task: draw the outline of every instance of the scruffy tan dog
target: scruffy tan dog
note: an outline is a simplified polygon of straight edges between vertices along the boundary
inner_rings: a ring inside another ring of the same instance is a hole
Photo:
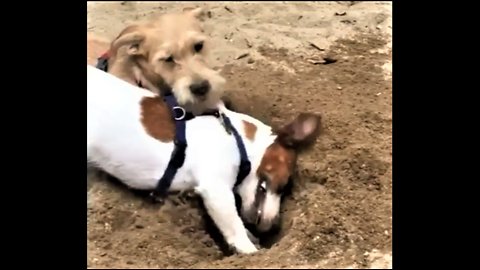
[[[209,109],[215,108],[223,95],[225,80],[218,72],[209,67],[207,63],[207,56],[209,45],[208,36],[204,34],[201,24],[201,18],[205,11],[201,8],[187,8],[181,12],[164,14],[150,21],[126,27],[110,45],[108,64],[108,72],[133,84],[141,86],[157,93],[171,90],[177,99],[178,103],[187,110],[197,115]]]

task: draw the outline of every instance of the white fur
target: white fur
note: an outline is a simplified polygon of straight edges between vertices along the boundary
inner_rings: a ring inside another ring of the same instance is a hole
[[[278,214],[280,210],[280,202],[281,198],[268,189],[267,191],[267,195],[265,196],[265,200],[263,205],[262,214],[262,218],[260,224],[258,224],[258,229],[261,231],[267,231],[270,227],[271,223]]]
[[[88,80],[87,87],[87,161],[114,176],[132,188],[141,189],[154,189],[165,170],[174,147],[172,142],[165,143],[155,139],[148,134],[140,121],[141,115],[140,103],[142,98],[155,96],[153,93],[130,84],[114,76],[87,65]],[[203,199],[208,212],[229,244],[234,246],[240,253],[250,253],[258,250],[249,239],[245,227],[235,208],[233,189],[240,161],[239,152],[233,135],[228,135],[216,117],[197,117],[186,122],[186,136],[188,144],[185,163],[178,171],[171,185],[171,191],[194,189]],[[244,206],[250,206],[253,201],[258,180],[255,173],[266,149],[274,140],[275,136],[271,135],[271,128],[250,116],[230,111],[221,105],[223,110],[241,135],[252,165],[252,170],[239,187],[238,192],[242,199]],[[279,209],[280,199],[267,198],[265,202],[265,220],[272,218]],[[242,119],[257,125],[256,139],[253,143],[245,137]]]

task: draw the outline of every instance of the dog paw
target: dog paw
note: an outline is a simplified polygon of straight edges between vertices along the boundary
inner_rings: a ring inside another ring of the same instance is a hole
[[[249,240],[247,238],[247,241],[243,241],[239,243],[235,243],[233,246],[233,248],[237,253],[242,254],[249,254],[254,253],[258,251],[257,247]]]
[[[252,247],[244,248],[240,248],[236,247],[235,250],[240,254],[251,254],[257,252],[258,250],[253,244]]]

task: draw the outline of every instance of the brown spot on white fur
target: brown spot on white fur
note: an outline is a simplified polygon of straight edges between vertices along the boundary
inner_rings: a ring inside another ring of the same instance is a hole
[[[148,134],[154,138],[160,141],[165,142],[169,142],[173,141],[175,134],[175,126],[173,120],[172,122],[171,113],[166,103],[158,97],[144,97],[141,101],[141,120],[144,127]]]
[[[246,136],[250,141],[254,141],[257,129],[257,126],[250,122],[243,120],[244,129]]]
[[[289,149],[284,147],[277,142],[275,142],[267,148],[261,161],[260,165],[257,170],[257,176],[263,175],[267,176],[269,187],[273,192],[279,192],[288,182],[291,175],[292,175],[296,158],[296,153],[293,149]]]

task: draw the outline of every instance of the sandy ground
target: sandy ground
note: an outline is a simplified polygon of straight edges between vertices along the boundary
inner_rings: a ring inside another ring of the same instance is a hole
[[[120,185],[103,177],[92,176],[88,185],[87,226],[88,267],[93,268],[257,268],[391,268],[392,264],[392,104],[391,57],[392,7],[390,2],[146,2],[88,3],[87,31],[107,40],[115,37],[128,23],[189,6],[206,6],[210,12],[210,18],[206,19],[205,26],[213,41],[212,63],[221,69],[227,80],[227,91],[238,109],[271,124],[278,124],[290,119],[300,111],[317,111],[323,113],[325,132],[314,149],[299,160],[299,177],[295,180],[293,194],[285,201],[283,230],[276,238],[264,240],[265,248],[255,255],[232,255],[224,251],[224,245],[196,198],[179,199],[173,196],[162,208],[154,205]],[[325,64],[324,60],[335,59],[333,63]],[[237,60],[238,56],[246,53],[247,57]]]

